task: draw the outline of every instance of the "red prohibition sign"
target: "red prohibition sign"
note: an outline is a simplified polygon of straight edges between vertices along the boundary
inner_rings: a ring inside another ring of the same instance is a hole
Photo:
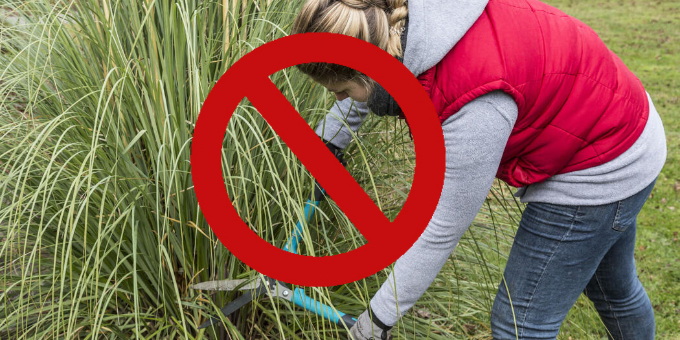
[[[303,286],[329,286],[345,284],[374,274],[395,261],[409,249],[423,232],[435,210],[443,187],[445,164],[445,153],[442,129],[432,102],[413,74],[395,58],[372,44],[344,35],[325,33],[310,33],[287,36],[268,43],[254,50],[237,61],[217,82],[204,103],[194,130],[191,159],[194,188],[203,214],[219,240],[239,259],[259,272],[277,280]],[[300,63],[325,62],[339,64],[359,70],[381,84],[397,101],[407,118],[412,131],[416,155],[416,166],[411,190],[403,207],[394,221],[390,222],[350,175],[328,150],[319,138],[267,76]],[[232,205],[226,190],[221,164],[221,153],[227,124],[238,104],[245,96],[318,181],[366,239],[367,244],[348,252],[332,256],[316,257],[292,254],[276,247],[262,239],[243,222]]]

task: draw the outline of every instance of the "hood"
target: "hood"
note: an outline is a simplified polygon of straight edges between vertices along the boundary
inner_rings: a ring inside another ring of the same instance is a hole
[[[408,13],[409,17],[406,48],[404,52],[404,65],[416,76],[435,66],[454,46],[466,33],[482,14],[489,0],[408,0]]]
[[[409,12],[406,22],[405,31],[402,36],[402,46],[405,46],[404,59],[398,58],[416,77],[438,64],[480,17],[489,1],[487,0],[408,0]],[[403,112],[392,96],[378,83],[373,90],[367,102],[369,109],[378,116],[398,116],[403,117]]]

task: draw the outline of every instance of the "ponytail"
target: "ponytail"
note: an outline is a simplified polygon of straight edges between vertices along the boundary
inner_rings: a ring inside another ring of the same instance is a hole
[[[406,0],[308,0],[304,5],[293,23],[292,34],[320,32],[335,33],[351,36],[369,42],[396,57],[402,57],[401,34],[404,28],[408,13]],[[357,71],[338,65],[321,63],[299,65],[298,68],[318,81],[324,82],[329,81],[362,80],[370,84],[370,79]]]
[[[403,57],[403,54],[401,42],[401,34],[404,29],[405,23],[408,13],[406,0],[387,0],[390,12],[388,19],[390,30],[389,40],[386,51],[392,55],[395,56]]]

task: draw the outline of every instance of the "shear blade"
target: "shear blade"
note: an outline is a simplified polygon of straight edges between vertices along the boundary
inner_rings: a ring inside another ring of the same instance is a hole
[[[256,291],[255,294],[251,291],[249,291],[244,294],[233,301],[221,309],[221,312],[225,318],[243,306],[251,301],[255,295],[260,295],[261,293],[260,291]],[[218,318],[211,318],[199,326],[198,330],[208,327],[214,323],[221,320]]]
[[[251,290],[259,288],[261,284],[261,280],[259,279],[252,280],[248,279],[239,279],[235,280],[229,280],[209,281],[200,283],[190,286],[191,289],[201,290],[218,291],[248,290]]]

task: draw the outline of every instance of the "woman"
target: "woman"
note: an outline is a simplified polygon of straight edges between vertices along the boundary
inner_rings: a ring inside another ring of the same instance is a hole
[[[410,0],[308,0],[296,19],[292,33],[325,32],[344,34],[370,42],[403,61],[430,96],[441,121],[446,147],[446,174],[442,195],[431,221],[418,241],[397,261],[389,277],[350,332],[354,339],[388,339],[392,327],[428,288],[481,207],[495,176],[520,189],[516,195],[527,204],[492,309],[491,322],[493,339],[555,339],[567,313],[582,291],[593,301],[612,339],[654,339],[655,321],[650,301],[636,274],[634,254],[636,218],[665,162],[666,148],[663,124],[642,84],[585,24],[537,0]],[[401,115],[400,109],[385,90],[360,73],[335,64],[299,64],[301,70],[336,94],[338,100],[316,131],[332,147],[345,148],[369,110],[380,115]]]

